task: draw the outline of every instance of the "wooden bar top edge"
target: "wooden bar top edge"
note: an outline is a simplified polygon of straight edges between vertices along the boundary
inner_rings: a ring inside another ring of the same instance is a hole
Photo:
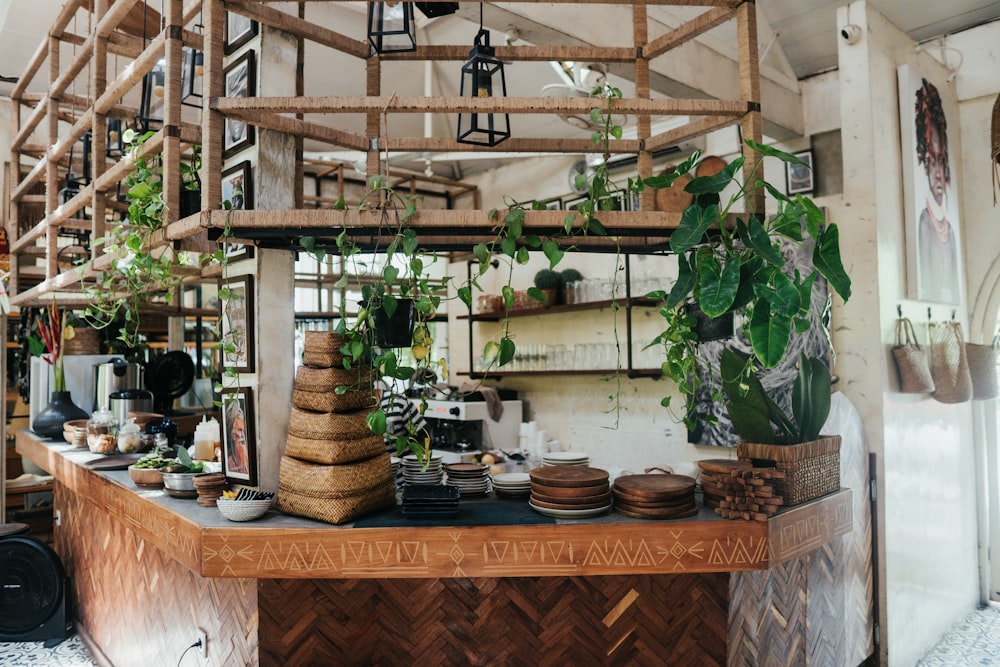
[[[240,523],[209,525],[180,513],[142,491],[69,459],[64,445],[43,442],[26,430],[17,433],[17,451],[48,471],[68,491],[97,504],[132,531],[201,576],[224,578],[331,578],[335,579],[589,576],[643,574],[676,574],[764,570],[811,551],[849,531],[852,520],[852,493],[848,488],[787,510],[764,522],[712,519],[508,525],[373,527],[334,526],[287,516],[281,525]],[[303,523],[289,526],[287,519]]]

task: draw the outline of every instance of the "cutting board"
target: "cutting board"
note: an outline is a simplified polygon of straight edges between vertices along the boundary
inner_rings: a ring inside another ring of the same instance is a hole
[[[532,483],[553,487],[586,487],[606,485],[609,479],[609,475],[607,471],[587,466],[551,466],[532,469],[529,473]]]
[[[693,494],[696,482],[693,478],[683,475],[645,474],[643,475],[629,475],[618,477],[615,481],[614,490],[618,493],[641,500],[652,501],[663,501],[673,498],[683,497]]]

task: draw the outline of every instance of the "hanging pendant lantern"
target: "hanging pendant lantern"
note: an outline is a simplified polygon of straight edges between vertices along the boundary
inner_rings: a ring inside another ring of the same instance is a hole
[[[416,50],[414,7],[412,2],[369,2],[368,25],[368,37],[377,54],[396,52],[407,52]]]
[[[468,61],[463,65],[460,92],[461,97],[481,98],[486,97],[506,97],[506,87],[503,62],[496,58],[494,49],[490,45],[489,32],[480,27]],[[509,114],[479,113],[459,113],[458,121],[457,142],[478,145],[495,146],[510,137]]]
[[[160,129],[163,123],[165,84],[165,61],[161,60],[143,77],[141,93],[141,99],[137,127],[142,132]]]
[[[185,46],[182,74],[182,95],[181,104],[202,109],[203,99],[203,82],[204,56],[203,52]]]
[[[121,119],[113,118],[108,118],[106,124],[106,150],[105,152],[107,157],[117,159],[121,157],[123,153],[122,146],[122,139],[123,125]]]

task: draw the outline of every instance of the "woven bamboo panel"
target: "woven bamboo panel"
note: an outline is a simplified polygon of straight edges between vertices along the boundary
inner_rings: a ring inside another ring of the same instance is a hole
[[[84,626],[99,648],[116,665],[173,665],[197,636],[197,627],[205,630],[208,637],[208,665],[257,665],[257,581],[250,579],[208,579],[200,577],[141,538],[113,516],[57,484],[55,490],[55,507],[62,511],[62,524],[56,530],[55,546],[71,578],[78,623]]]
[[[520,665],[532,666],[671,665],[691,667],[725,664],[728,574],[644,576],[377,580],[269,580],[259,582],[261,665]]]
[[[775,667],[797,667],[808,664],[806,652],[806,579],[803,559],[796,559],[762,572],[734,573],[730,586],[730,594],[728,663],[730,667],[760,666]]]

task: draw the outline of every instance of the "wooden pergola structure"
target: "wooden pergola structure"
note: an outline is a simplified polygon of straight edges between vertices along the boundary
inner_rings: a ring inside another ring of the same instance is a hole
[[[259,0],[163,0],[164,11],[149,39],[135,35],[150,18],[141,0],[68,0],[12,93],[11,156],[6,181],[7,226],[11,247],[10,299],[15,306],[46,302],[53,297],[67,305],[81,303],[80,281],[94,278],[110,265],[109,258],[95,253],[84,267],[60,271],[57,260],[59,232],[84,228],[96,239],[104,234],[108,209],[115,208],[115,189],[133,167],[127,156],[113,163],[105,155],[108,118],[132,119],[136,112],[120,102],[161,59],[166,67],[163,128],[141,146],[141,155],[162,154],[166,224],[155,244],[196,251],[210,251],[226,224],[237,238],[266,244],[297,235],[319,235],[348,226],[361,238],[377,238],[379,221],[365,213],[326,210],[305,205],[300,190],[293,210],[222,211],[223,130],[227,118],[295,136],[300,150],[304,139],[367,153],[368,174],[377,173],[382,151],[490,151],[567,154],[602,152],[586,138],[511,138],[493,149],[463,144],[446,137],[382,137],[379,131],[381,114],[447,114],[484,112],[518,114],[589,113],[593,100],[532,97],[489,98],[385,96],[381,86],[381,60],[460,61],[468,58],[468,45],[423,45],[411,52],[377,55],[363,36],[346,35],[274,8]],[[626,0],[583,0],[631,9],[631,34],[626,46],[511,45],[494,47],[503,61],[566,61],[634,63],[635,97],[614,101],[613,112],[637,116],[637,138],[615,141],[614,152],[636,154],[638,177],[652,176],[652,155],[660,148],[738,123],[744,138],[761,141],[762,127],[755,4],[744,0],[652,0],[635,5]],[[293,35],[299,40],[296,97],[224,98],[224,25],[229,11]],[[740,87],[726,100],[651,99],[650,60],[729,20],[737,23]],[[365,61],[365,94],[340,97],[306,97],[302,72],[305,39]],[[420,212],[414,224],[429,249],[464,249],[494,233],[486,210],[435,210]],[[602,212],[601,222],[626,250],[663,241],[679,223],[680,213],[654,212],[652,191],[643,192],[640,211]],[[181,110],[183,49],[187,46],[204,52],[203,105],[200,124],[183,122]],[[59,202],[59,185],[72,147],[89,131],[92,137],[93,179],[67,202]],[[202,145],[201,212],[178,220],[181,185],[179,163],[190,145]],[[652,39],[648,33],[647,8],[652,5],[704,6],[706,10],[685,24]],[[339,115],[364,114],[367,126],[364,135],[305,120],[305,114]],[[524,230],[546,235],[562,228],[564,212],[528,211]],[[19,280],[19,262],[44,252],[44,271],[36,285],[24,289]],[[656,134],[651,133],[651,117],[681,115],[693,118],[687,125]],[[77,12],[91,12],[88,35],[72,35],[66,28]],[[35,96],[25,91],[48,61],[48,92]],[[109,80],[109,58],[116,55],[133,58],[131,66]],[[60,71],[60,50],[66,43],[79,46],[74,60]],[[89,73],[87,97],[68,92],[86,67]],[[47,146],[28,143],[37,128],[45,128]],[[614,244],[612,239],[589,238],[583,248]],[[748,153],[743,174],[752,172],[760,156]],[[30,221],[27,212],[44,204],[44,218]],[[763,210],[763,193],[758,193],[755,210]],[[203,32],[192,29],[200,17]],[[305,170],[297,164],[299,184]],[[89,207],[89,221],[80,213]],[[60,132],[60,121],[70,125]]]

